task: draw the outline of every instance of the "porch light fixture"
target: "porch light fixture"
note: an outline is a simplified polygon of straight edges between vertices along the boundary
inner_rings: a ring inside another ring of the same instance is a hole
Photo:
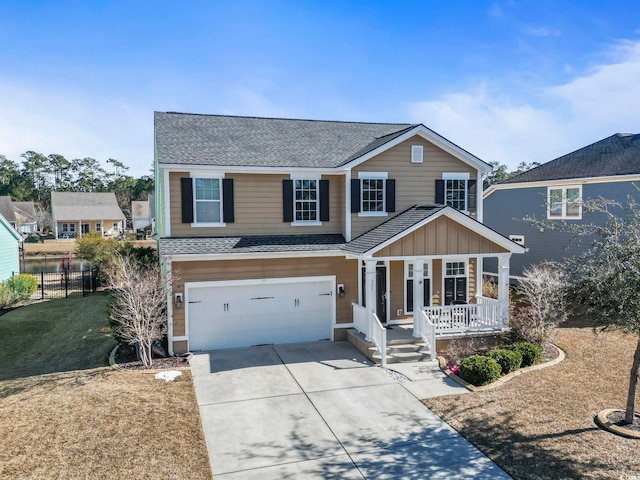
[[[346,293],[345,290],[344,286],[343,284],[339,284],[338,287],[338,295],[342,298],[344,298]]]
[[[174,301],[176,308],[181,308],[183,304],[183,297],[182,293],[175,293]]]

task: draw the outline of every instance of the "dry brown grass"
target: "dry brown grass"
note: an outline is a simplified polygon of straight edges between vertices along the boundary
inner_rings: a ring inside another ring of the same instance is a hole
[[[212,479],[190,373],[186,370],[174,383],[155,380],[152,374],[102,368],[38,376],[0,382],[0,437],[2,441],[0,452],[0,477],[13,479],[58,478],[108,479]]]
[[[602,333],[595,338],[591,328],[574,328],[559,329],[556,342],[567,354],[566,360],[559,365],[523,375],[496,389],[459,396],[442,397],[425,400],[425,404],[473,443],[516,479],[570,479],[583,478],[606,479],[635,478],[640,470],[640,441],[619,437],[598,428],[592,418],[603,408],[624,408],[635,341],[633,337],[624,337],[617,333]]]

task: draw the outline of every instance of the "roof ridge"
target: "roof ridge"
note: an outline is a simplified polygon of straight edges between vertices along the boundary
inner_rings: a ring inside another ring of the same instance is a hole
[[[237,115],[210,114],[185,112],[167,111],[156,111],[153,113],[160,114],[180,115],[191,116],[227,118],[236,118],[249,119],[268,120],[291,121],[295,121],[319,123],[337,123],[350,124],[373,125],[393,125],[402,126],[407,128],[413,128],[421,124],[414,124],[403,122],[370,122],[358,121],[336,120],[305,119],[303,118],[277,117],[269,117]]]

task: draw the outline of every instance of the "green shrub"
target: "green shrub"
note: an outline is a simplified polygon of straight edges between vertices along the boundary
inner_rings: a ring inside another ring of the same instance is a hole
[[[477,386],[485,385],[493,382],[500,376],[501,370],[500,365],[492,358],[485,356],[477,355],[473,355],[461,360],[459,367],[459,374],[461,378],[470,383]]]
[[[509,350],[518,351],[522,356],[522,362],[521,366],[526,367],[534,364],[540,360],[542,353],[541,349],[536,345],[530,342],[517,342],[512,344],[507,347]]]
[[[37,290],[38,286],[38,281],[35,276],[28,274],[21,274],[10,277],[7,281],[7,285],[13,292],[16,301],[25,300],[29,299]]]
[[[486,356],[492,358],[500,365],[502,374],[505,375],[518,369],[522,363],[522,355],[518,350],[499,349],[495,349],[488,352]]]
[[[0,308],[5,308],[11,305],[16,301],[12,290],[7,284],[7,282],[0,282]]]

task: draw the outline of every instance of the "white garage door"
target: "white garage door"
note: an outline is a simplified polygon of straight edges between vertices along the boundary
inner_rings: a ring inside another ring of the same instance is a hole
[[[334,294],[334,280],[330,277],[303,277],[305,278],[266,279],[251,281],[191,283],[186,285],[188,306],[187,319],[188,324],[189,348],[192,351],[243,347],[255,345],[313,341],[330,338],[335,299]]]

